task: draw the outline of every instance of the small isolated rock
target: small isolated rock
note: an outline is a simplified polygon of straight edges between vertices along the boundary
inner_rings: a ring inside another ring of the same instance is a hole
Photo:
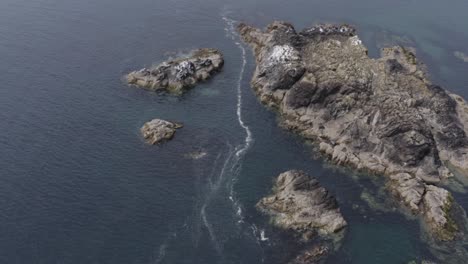
[[[343,229],[347,224],[340,212],[336,199],[323,187],[322,188],[317,180],[301,171],[290,170],[279,175],[273,188],[274,192],[272,195],[260,200],[257,205],[258,209],[267,214],[271,215],[274,224],[285,229],[293,230],[299,233],[306,239],[312,234],[318,233],[322,235],[329,235]]]
[[[144,68],[140,70],[129,73],[126,77],[128,83],[152,90],[164,90],[176,94],[180,94],[188,88],[192,87],[200,82],[208,79],[222,68],[224,61],[222,53],[215,49],[211,49],[206,48],[193,51],[189,57],[166,61],[150,69]]]
[[[153,145],[159,143],[163,141],[172,139],[177,129],[182,127],[182,124],[175,123],[167,121],[160,119],[154,119],[144,124],[145,125],[141,129],[141,133],[148,143]]]

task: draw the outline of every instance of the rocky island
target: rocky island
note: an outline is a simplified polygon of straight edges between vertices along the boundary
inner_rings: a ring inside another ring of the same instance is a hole
[[[319,182],[314,178],[301,171],[292,170],[283,173],[278,176],[273,187],[273,194],[260,200],[257,204],[257,208],[261,211],[271,216],[273,224],[283,229],[293,231],[306,241],[319,236],[326,239],[333,240],[332,237],[337,235],[335,234],[345,228],[347,224],[340,212],[336,199],[324,188],[320,186]],[[317,244],[303,252],[290,263],[317,263],[321,260],[331,251],[327,245]]]
[[[141,133],[148,143],[153,145],[158,143],[172,139],[177,129],[181,128],[183,125],[178,123],[170,122],[165,120],[159,119],[154,119],[146,123],[145,123],[141,129]]]
[[[448,241],[463,237],[465,230],[464,210],[457,204],[449,191],[440,186],[455,173],[467,175],[468,169],[468,140],[466,135],[468,126],[468,108],[464,99],[430,82],[422,65],[411,50],[399,46],[382,49],[382,56],[377,59],[369,58],[367,49],[362,43],[352,26],[322,24],[298,32],[290,23],[273,22],[264,31],[244,24],[237,26],[241,36],[253,49],[257,65],[251,84],[261,101],[279,112],[281,125],[302,135],[305,139],[313,141],[321,152],[335,163],[385,177],[388,188],[400,204],[420,216],[428,233],[435,240]]]
[[[205,48],[192,51],[189,57],[166,61],[150,69],[144,68],[140,70],[129,73],[126,77],[127,83],[151,90],[163,90],[175,94],[181,94],[187,89],[202,81],[204,81],[210,78],[221,69],[224,63],[223,55],[218,50],[214,49]]]
[[[317,180],[301,171],[292,170],[283,173],[279,175],[273,188],[274,192],[272,195],[264,198],[258,202],[257,207],[260,211],[272,216],[273,223],[278,226],[285,229],[290,229],[302,234],[303,238],[307,239],[312,236],[319,234],[325,236],[335,233],[344,228],[347,224],[340,212],[338,205],[335,199],[325,188],[321,187]]]

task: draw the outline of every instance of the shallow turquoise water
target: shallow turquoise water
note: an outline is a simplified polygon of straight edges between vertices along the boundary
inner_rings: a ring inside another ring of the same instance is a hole
[[[468,98],[467,64],[452,56],[454,51],[468,52],[468,21],[465,17],[468,3],[459,0],[448,3],[437,1],[282,1],[191,1],[181,0],[161,1],[143,0],[133,1],[5,0],[0,3],[0,71],[3,75],[0,97],[0,206],[0,263],[283,263],[300,248],[289,237],[268,225],[267,219],[256,212],[254,204],[270,191],[273,177],[288,169],[303,169],[319,178],[323,185],[335,193],[350,226],[340,250],[329,259],[329,263],[405,263],[413,259],[432,258],[428,248],[421,240],[418,221],[407,219],[397,212],[374,210],[360,198],[363,190],[377,193],[379,179],[360,177],[356,180],[346,171],[339,170],[312,156],[311,149],[295,136],[277,127],[275,115],[258,103],[249,86],[254,63],[248,48],[243,69],[242,49],[223,17],[263,26],[275,19],[288,20],[300,28],[316,22],[348,22],[356,25],[372,56],[377,56],[377,49],[386,38],[395,41],[390,35],[402,36],[416,48],[421,59],[427,63],[435,81]],[[126,72],[156,63],[198,47],[220,48],[226,56],[226,66],[222,73],[179,98],[151,93],[126,86],[120,79]],[[183,122],[185,126],[170,143],[155,147],[145,145],[138,132],[143,123],[155,117]],[[199,160],[187,159],[185,154],[200,149],[207,150],[207,157]],[[253,141],[246,146],[246,131],[239,123],[238,109],[245,126],[251,131]],[[468,208],[467,194],[459,193],[455,197],[464,208]]]

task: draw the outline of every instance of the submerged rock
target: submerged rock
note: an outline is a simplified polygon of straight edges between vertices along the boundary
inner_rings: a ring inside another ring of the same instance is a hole
[[[141,133],[148,143],[153,145],[164,141],[172,139],[177,129],[181,128],[182,124],[175,123],[167,121],[160,119],[154,119],[144,124],[145,125],[141,129]]]
[[[198,160],[203,158],[207,156],[209,154],[206,151],[202,150],[199,150],[195,151],[188,153],[185,155],[186,157],[194,160]]]
[[[455,51],[454,54],[454,56],[463,61],[463,62],[467,62],[468,64],[468,55],[467,55],[464,53],[459,51]]]
[[[319,182],[314,178],[301,171],[292,170],[283,173],[278,176],[273,189],[273,194],[260,200],[256,206],[259,210],[271,216],[274,224],[282,228],[296,231],[306,239],[317,233],[321,235],[326,236],[337,232],[344,228],[347,224],[340,212],[338,205],[335,199],[325,188],[320,186]]]
[[[288,263],[290,264],[316,264],[323,263],[330,252],[330,250],[327,246],[321,245],[317,245],[315,246],[314,246],[309,249],[305,250],[293,260]]]
[[[171,93],[178,94],[202,81],[209,79],[212,75],[220,70],[224,64],[224,60],[222,54],[218,50],[205,48],[193,51],[189,57],[166,61],[156,66],[149,69],[144,68],[140,70],[129,73],[126,77],[128,83],[152,90],[165,90]]]
[[[382,57],[378,59],[369,58],[367,51],[352,27],[347,25],[320,25],[298,32],[290,24],[283,22],[273,22],[265,31],[242,24],[238,28],[242,38],[253,48],[257,65],[251,84],[257,95],[263,103],[280,111],[282,125],[317,143],[321,152],[337,164],[345,165],[373,173],[387,176],[388,187],[402,203],[424,219],[429,232],[435,239],[450,240],[463,236],[464,227],[457,225],[453,218],[464,217],[454,212],[463,211],[451,197],[450,193],[437,185],[445,179],[452,176],[449,167],[468,174],[468,139],[466,135],[468,126],[468,108],[464,99],[432,84],[426,77],[424,69],[411,50],[399,46],[382,49]],[[293,221],[289,218],[280,221]]]

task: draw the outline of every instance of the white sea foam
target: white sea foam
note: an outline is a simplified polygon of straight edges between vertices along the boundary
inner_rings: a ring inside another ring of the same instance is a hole
[[[235,147],[228,143],[229,149],[224,162],[218,174],[212,174],[208,180],[208,188],[205,199],[200,209],[200,217],[218,254],[223,257],[222,246],[217,237],[216,231],[211,222],[207,213],[207,209],[211,201],[220,190],[225,183],[229,191],[227,198],[231,201],[234,209],[234,214],[237,218],[237,223],[243,223],[243,210],[241,204],[238,200],[234,191],[234,187],[240,172],[241,163],[242,159],[250,147],[253,141],[252,133],[248,125],[244,122],[242,114],[242,105],[243,101],[242,92],[242,82],[247,61],[245,47],[238,41],[239,37],[234,29],[236,21],[223,16],[222,18],[226,24],[225,30],[228,37],[232,39],[241,52],[241,66],[236,86],[237,90],[237,97],[236,112],[238,121],[240,126],[245,132],[245,137],[242,143]]]
[[[233,164],[232,169],[232,177],[230,185],[230,191],[229,198],[232,202],[235,209],[236,214],[238,218],[238,223],[243,223],[242,207],[239,201],[235,197],[234,186],[237,180],[240,170],[241,160],[250,147],[253,141],[253,136],[249,126],[244,122],[242,112],[242,105],[243,101],[242,90],[242,83],[246,65],[247,63],[246,55],[246,51],[244,47],[239,40],[239,36],[236,31],[235,28],[236,21],[225,16],[222,16],[222,18],[225,22],[226,26],[225,29],[227,37],[231,38],[240,51],[241,55],[241,66],[237,83],[237,107],[236,112],[238,119],[239,125],[243,128],[245,132],[245,136],[244,143],[236,148],[236,160]]]
[[[235,29],[235,24],[238,22],[224,16],[221,18],[225,21],[226,25],[225,29],[227,36],[231,38],[239,49],[241,53],[242,62],[238,80],[237,83],[237,110],[236,112],[238,117],[238,121],[240,125],[244,130],[246,134],[245,140],[243,146],[239,148],[236,154],[239,157],[245,153],[249,149],[253,139],[252,133],[249,127],[244,122],[242,115],[242,82],[247,61],[246,56],[246,51],[243,45],[238,41],[239,37]]]
[[[260,231],[255,224],[252,224],[250,227],[252,231],[253,236],[257,239],[257,244],[260,241],[264,242],[269,240],[269,238],[267,237],[264,229],[260,229]]]
[[[207,228],[210,238],[214,245],[214,247],[219,255],[222,256],[223,254],[222,250],[215,233],[213,228],[209,222],[206,216],[206,204],[202,206],[201,211],[201,217],[206,228]]]
[[[219,189],[225,177],[227,168],[228,168],[232,159],[232,156],[235,150],[228,142],[229,150],[228,155],[225,161],[218,177],[214,182],[212,180],[214,179],[210,179],[211,191],[212,192],[217,192]]]
[[[208,219],[206,213],[206,208],[210,203],[213,196],[218,192],[226,174],[226,172],[235,151],[235,149],[228,142],[229,149],[228,154],[224,162],[220,172],[217,178],[213,180],[214,174],[211,175],[209,180],[209,189],[203,205],[200,210],[200,215],[204,225],[208,232],[211,240],[217,252],[221,256],[223,256],[222,248],[218,240],[214,229]]]
[[[199,229],[202,223],[206,228],[207,222],[206,215],[204,220],[202,214],[203,210],[204,209],[202,208],[207,206],[209,202],[209,196],[207,196],[205,192],[203,192],[199,194],[203,194],[203,198],[200,197],[199,199],[202,200],[202,207],[200,208],[200,212],[199,217],[195,217],[194,220],[194,227],[196,228],[194,231],[194,248],[198,247],[199,237],[200,236]],[[211,180],[214,176],[215,175],[217,170],[218,164],[222,155],[222,151],[220,151],[214,160],[212,168],[208,178],[209,186],[207,187],[211,187]],[[200,175],[197,175],[197,185],[200,180]]]
[[[161,263],[164,259],[166,255],[167,248],[168,248],[171,241],[177,237],[177,232],[174,232],[168,236],[165,240],[162,245],[159,246],[158,253],[156,254],[158,254],[157,258],[152,260],[151,263],[156,264],[157,264]]]
[[[262,229],[260,233],[260,240],[263,241],[268,241],[269,239],[270,238],[266,237],[265,232],[266,231]]]

